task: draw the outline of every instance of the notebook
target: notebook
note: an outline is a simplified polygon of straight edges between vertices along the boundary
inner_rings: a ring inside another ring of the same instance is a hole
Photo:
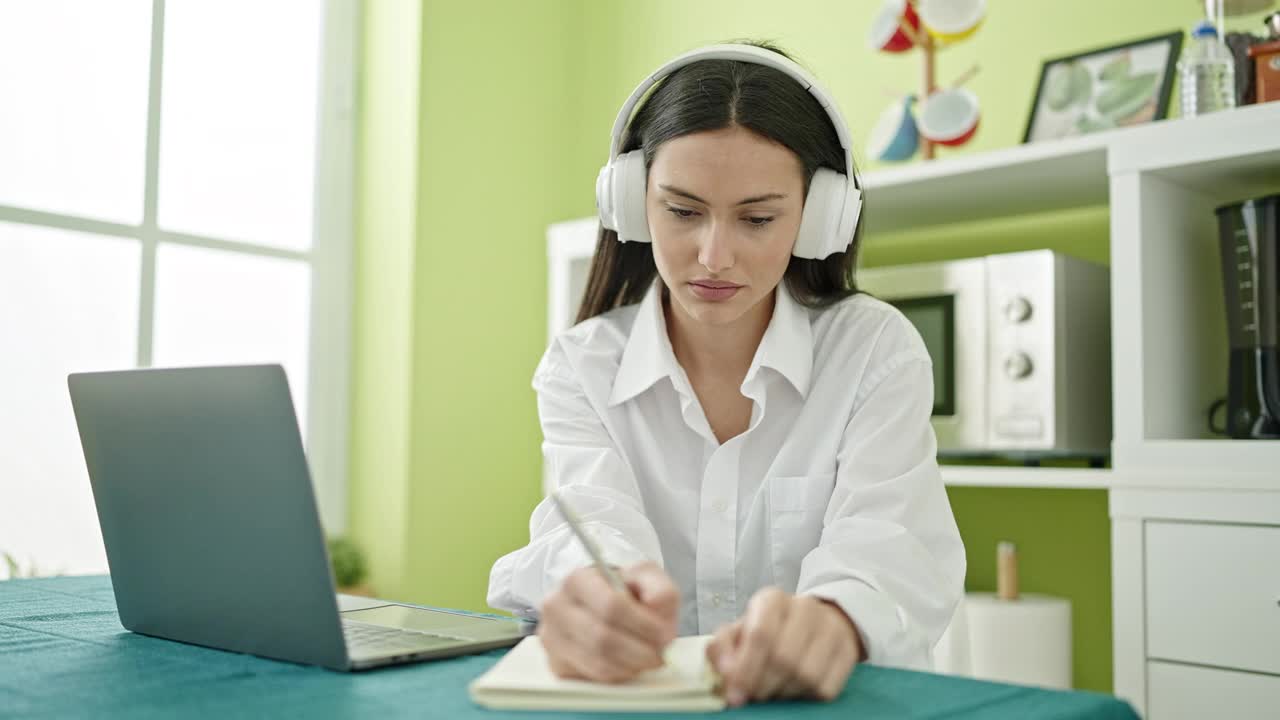
[[[473,701],[486,708],[510,710],[704,712],[724,709],[726,703],[717,692],[719,678],[705,657],[708,635],[676,638],[666,650],[664,667],[646,672],[624,684],[608,684],[558,678],[550,669],[540,640],[536,635],[526,637],[484,674],[470,684],[469,691]]]

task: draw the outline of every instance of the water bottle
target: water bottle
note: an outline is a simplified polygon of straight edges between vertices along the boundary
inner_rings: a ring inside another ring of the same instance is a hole
[[[1235,107],[1234,59],[1229,49],[1219,38],[1215,27],[1207,21],[1202,21],[1192,29],[1192,44],[1185,51],[1179,63],[1181,110],[1183,118]]]

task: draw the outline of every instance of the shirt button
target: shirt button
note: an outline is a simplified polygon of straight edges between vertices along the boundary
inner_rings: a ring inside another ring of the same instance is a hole
[[[720,513],[724,513],[727,509],[727,504],[721,500],[717,500],[712,503],[712,508],[715,512]]]
[[[711,601],[713,606],[718,608],[721,604],[721,595],[717,593],[712,595]]]

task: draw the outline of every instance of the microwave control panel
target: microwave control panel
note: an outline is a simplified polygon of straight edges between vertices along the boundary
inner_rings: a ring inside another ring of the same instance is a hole
[[[988,436],[999,446],[1033,449],[1054,445],[1054,335],[1055,257],[1049,250],[989,256],[986,260],[986,274],[989,381]]]

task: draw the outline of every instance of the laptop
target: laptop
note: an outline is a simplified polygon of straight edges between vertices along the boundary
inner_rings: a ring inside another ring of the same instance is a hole
[[[122,625],[129,631],[182,642],[345,671],[480,652],[513,645],[535,629],[530,623],[336,594],[308,467],[285,374],[280,365],[155,369],[71,374],[68,385],[96,506]]]

